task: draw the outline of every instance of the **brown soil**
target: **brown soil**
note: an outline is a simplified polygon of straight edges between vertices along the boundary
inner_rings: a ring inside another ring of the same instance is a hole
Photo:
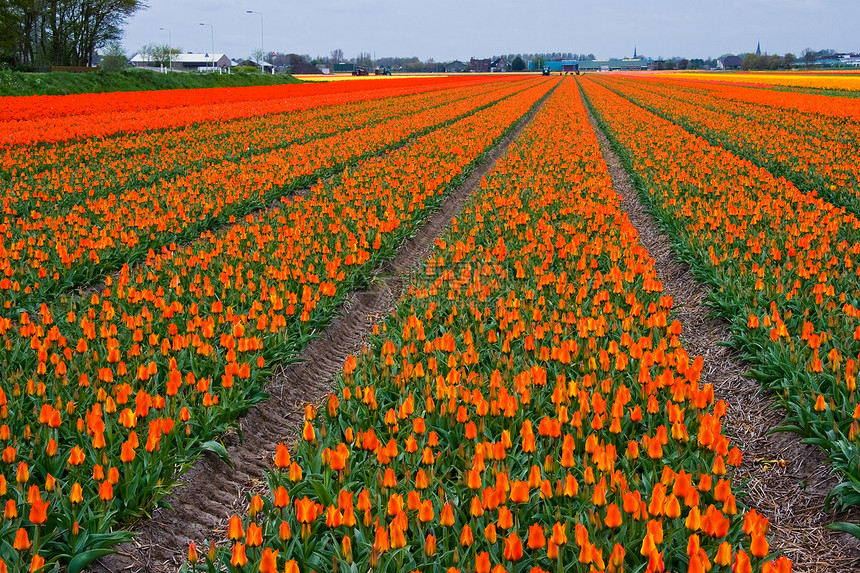
[[[719,344],[730,339],[728,325],[724,320],[708,317],[711,309],[703,302],[709,290],[693,276],[688,266],[676,260],[669,240],[639,197],[630,177],[589,110],[590,120],[597,134],[604,158],[609,168],[613,186],[620,196],[622,207],[639,233],[639,240],[655,261],[655,268],[664,286],[664,291],[674,299],[676,316],[682,324],[684,346],[692,356],[701,355],[704,359],[703,383],[713,384],[716,397],[730,404],[724,430],[733,443],[743,449],[744,461],[735,473],[734,484],[748,484],[740,501],[764,514],[770,521],[771,551],[781,551],[793,561],[795,573],[852,573],[860,571],[860,542],[852,536],[824,529],[827,524],[837,521],[859,521],[860,512],[838,514],[824,512],[824,498],[839,481],[830,471],[820,448],[802,443],[798,435],[786,432],[771,434],[766,432],[784,424],[784,415],[758,383],[743,376],[751,369],[732,349]]]
[[[435,242],[479,186],[481,179],[505,153],[508,147],[532,119],[545,100],[546,96],[488,154],[462,185],[448,195],[437,212],[432,214],[415,235],[400,246],[394,259],[377,269],[366,290],[350,294],[333,321],[298,357],[302,361],[283,368],[265,387],[271,398],[251,409],[240,421],[243,441],[234,434],[223,437],[233,468],[211,453],[203,457],[184,475],[172,494],[165,500],[173,509],[156,509],[150,518],[137,524],[133,529],[138,535],[134,541],[117,547],[117,552],[98,561],[92,569],[99,573],[175,571],[186,559],[189,542],[194,541],[200,551],[204,539],[223,539],[229,515],[246,510],[246,493],[255,489],[263,489],[262,472],[270,467],[277,443],[292,443],[298,435],[306,403],[321,403],[329,393],[333,380],[349,355],[360,351],[373,326],[391,312],[399,299],[410,274],[429,256]]]

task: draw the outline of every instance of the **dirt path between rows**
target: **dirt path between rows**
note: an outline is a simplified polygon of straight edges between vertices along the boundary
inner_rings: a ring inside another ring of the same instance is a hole
[[[825,462],[823,452],[815,446],[801,443],[799,435],[789,433],[767,434],[769,430],[784,425],[784,417],[758,383],[744,376],[751,367],[738,358],[734,350],[719,344],[730,339],[728,325],[724,320],[708,317],[711,310],[705,303],[708,288],[695,278],[687,265],[676,260],[669,240],[640,198],[628,173],[589,109],[590,120],[597,134],[603,156],[609,168],[614,189],[620,194],[622,207],[639,233],[639,240],[654,260],[657,273],[664,286],[664,292],[674,298],[676,316],[683,325],[683,345],[692,356],[700,355],[705,359],[701,382],[713,384],[716,398],[725,400],[730,405],[724,427],[725,434],[743,450],[743,463],[734,474],[736,487],[746,483],[745,494],[738,500],[762,513],[771,521],[771,552],[780,550],[794,562],[794,573],[855,573],[860,570],[860,543],[852,536],[827,530],[824,526],[835,521],[858,521],[858,512],[847,514],[826,513],[823,508],[825,497],[838,482]]]
[[[117,552],[100,560],[92,569],[99,573],[175,571],[185,561],[189,542],[194,541],[199,548],[205,539],[223,539],[229,515],[246,510],[245,493],[262,485],[262,471],[270,468],[277,443],[294,441],[298,435],[306,404],[320,402],[328,395],[334,378],[349,355],[360,351],[373,326],[391,312],[400,298],[409,276],[430,255],[435,241],[478,188],[482,177],[493,168],[511,144],[532,119],[552,91],[551,89],[488,154],[460,186],[451,193],[415,234],[399,248],[394,258],[377,269],[366,290],[350,294],[332,322],[299,356],[300,361],[284,368],[265,386],[271,398],[251,409],[239,422],[244,437],[241,444],[235,435],[225,436],[224,441],[234,468],[230,467],[216,456],[207,453],[183,477],[173,493],[165,500],[174,510],[156,509],[150,519],[138,524],[134,529],[138,534],[134,541],[117,547]]]

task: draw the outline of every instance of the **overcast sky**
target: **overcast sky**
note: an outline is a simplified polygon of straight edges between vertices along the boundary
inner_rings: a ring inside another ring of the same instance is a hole
[[[401,56],[446,61],[512,53],[561,52],[593,53],[599,58],[631,56],[635,45],[639,53],[652,57],[717,57],[723,54],[753,51],[760,40],[763,53],[799,53],[806,47],[860,52],[860,0],[419,0],[329,0],[299,1],[257,0],[148,0],[150,7],[137,13],[127,24],[123,44],[129,57],[146,43],[167,43],[169,27],[172,44],[186,52],[210,52],[211,28],[198,25],[202,22],[213,25],[215,52],[234,58],[246,57],[261,44],[260,15],[245,13],[249,9],[263,13],[263,39],[265,51],[291,52],[323,56],[340,47],[348,59],[362,51],[381,56]]]

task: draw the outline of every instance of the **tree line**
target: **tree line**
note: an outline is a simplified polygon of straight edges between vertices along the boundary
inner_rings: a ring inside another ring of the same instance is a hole
[[[782,56],[778,55],[758,54],[754,53],[744,54],[743,57],[742,69],[749,70],[766,70],[789,69],[799,64],[809,67],[814,65],[820,60],[834,55],[836,51],[831,49],[815,50],[811,48],[807,48],[801,53],[799,58],[791,53],[787,53]]]
[[[820,61],[836,54],[836,50],[830,49],[815,50],[807,47],[799,56],[789,52],[782,55],[776,54],[743,53],[737,54],[742,62],[740,66],[742,70],[785,70],[800,67],[811,67],[817,65]],[[697,59],[689,59],[681,57],[676,57],[665,59],[658,57],[654,62],[655,69],[662,70],[695,70],[716,68],[718,61],[734,54],[725,54],[719,58]]]
[[[34,69],[52,66],[91,66],[96,50],[119,40],[122,35],[122,27],[130,16],[146,6],[143,0],[3,0],[0,4],[0,66],[26,69]]]
[[[316,66],[329,66],[335,64],[345,63],[368,67],[388,67],[392,69],[413,73],[422,72],[444,72],[448,61],[438,61],[433,58],[422,60],[415,56],[411,57],[386,56],[375,58],[370,53],[362,52],[355,57],[345,58],[342,49],[336,49],[331,51],[329,55],[317,55],[314,59],[307,55],[303,56],[305,60]],[[505,58],[512,71],[522,71],[528,69],[528,62],[532,63],[533,69],[541,69],[545,61],[563,59],[570,59],[582,61],[590,61],[596,59],[593,53],[553,52],[551,53],[525,53],[495,54],[488,57],[492,62],[500,58]],[[469,64],[469,59],[464,59],[464,63]],[[481,55],[476,57],[481,60]]]

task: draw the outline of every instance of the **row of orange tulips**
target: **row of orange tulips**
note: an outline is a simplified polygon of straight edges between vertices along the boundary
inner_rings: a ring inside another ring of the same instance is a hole
[[[454,86],[395,97],[367,99],[333,106],[316,107],[285,113],[272,113],[234,120],[195,124],[169,130],[154,130],[36,146],[21,146],[6,154],[0,178],[8,187],[9,206],[24,212],[36,202],[78,202],[81,194],[105,195],[117,189],[144,185],[207,164],[237,160],[266,150],[281,147],[419,111],[471,95],[500,88],[501,82],[479,84],[468,88]]]
[[[860,213],[860,167],[855,159],[860,153],[857,135],[860,131],[860,124],[848,121],[835,121],[830,117],[719,99],[709,95],[692,94],[682,89],[656,82],[643,83],[635,80],[604,78],[600,83],[626,98],[704,138],[711,144],[721,146],[765,168],[775,175],[785,177],[803,190],[816,192],[826,200],[846,207],[855,213]]]
[[[13,153],[13,145],[63,141],[78,138],[103,137],[119,133],[129,133],[155,129],[170,129],[199,123],[230,120],[270,113],[280,113],[364,100],[389,97],[445,88],[446,84],[462,86],[494,80],[488,77],[411,78],[383,84],[376,81],[318,83],[240,88],[226,88],[85,94],[70,96],[39,96],[5,97],[0,117],[0,146],[6,146],[5,153]]]
[[[161,497],[183,465],[205,450],[224,451],[212,437],[228,428],[237,415],[262,398],[261,385],[272,364],[289,360],[330,317],[344,296],[404,240],[466,170],[552,86],[539,77],[528,82],[531,87],[416,139],[412,144],[346,169],[341,178],[317,184],[306,196],[283,200],[282,205],[217,233],[207,232],[191,245],[150,255],[145,264],[124,268],[95,293],[42,305],[35,315],[24,313],[17,322],[0,318],[0,362],[5,370],[0,385],[0,500],[7,508],[0,526],[0,558],[9,567],[79,570],[128,535],[114,530],[117,521],[139,513]]]
[[[759,89],[748,86],[729,84],[712,81],[697,81],[696,77],[690,77],[686,75],[663,75],[645,78],[638,74],[639,79],[646,82],[655,81],[672,85],[681,90],[707,94],[716,98],[793,111],[816,114],[836,120],[860,121],[860,101],[854,97],[847,97],[770,89]]]
[[[24,214],[14,200],[15,189],[11,190],[6,211],[19,215],[10,217],[0,244],[0,306],[9,317],[21,307],[32,312],[43,299],[94,280],[126,264],[139,261],[150,251],[193,238],[203,230],[225,223],[231,217],[241,217],[292,190],[307,186],[317,179],[361,158],[385,150],[434,127],[471,113],[525,87],[529,83],[515,82],[493,90],[479,89],[462,98],[451,93],[441,102],[434,98],[421,100],[415,107],[405,106],[408,115],[397,115],[324,136],[190,170],[183,174],[142,187],[107,188],[104,192],[77,193],[69,200],[54,201],[55,195],[49,193],[46,203],[39,199]],[[400,102],[395,98],[388,105],[396,108]],[[29,197],[29,190],[23,189],[23,197]]]
[[[741,454],[720,431],[727,404],[713,401],[713,389],[699,382],[703,361],[689,356],[679,341],[680,325],[671,320],[672,298],[663,294],[652,263],[620,207],[574,81],[567,77],[440,240],[419,278],[361,355],[348,360],[332,394],[318,409],[308,405],[299,443],[291,450],[279,445],[267,481],[271,492],[250,498],[248,513],[231,517],[225,538],[189,547],[188,570],[273,572],[348,571],[546,572],[623,571],[791,571],[790,561],[772,558],[766,535],[769,522],[760,513],[740,511],[728,466],[739,463]]]
[[[844,481],[832,494],[845,505],[860,503],[860,396],[856,391],[860,330],[858,266],[860,262],[860,219],[793,186],[789,182],[695,136],[589,80],[581,82],[585,93],[633,172],[648,203],[667,228],[682,259],[713,289],[711,305],[731,323],[732,341],[754,366],[754,375],[772,390],[787,412],[788,429],[801,433],[824,449]]]

